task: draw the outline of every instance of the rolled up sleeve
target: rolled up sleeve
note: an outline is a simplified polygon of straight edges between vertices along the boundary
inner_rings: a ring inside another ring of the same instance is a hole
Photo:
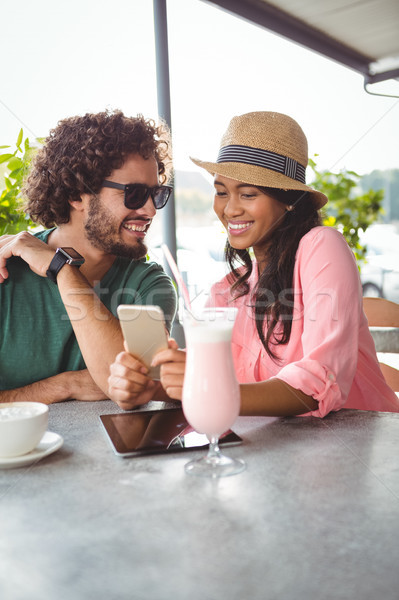
[[[318,409],[305,414],[314,416],[323,417],[332,411],[341,408],[344,402],[341,391],[337,383],[335,374],[315,360],[303,360],[287,366],[278,374],[277,378],[300,390],[318,401]]]

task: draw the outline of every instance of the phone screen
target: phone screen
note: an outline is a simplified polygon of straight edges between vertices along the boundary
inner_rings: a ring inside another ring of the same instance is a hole
[[[209,444],[205,435],[195,432],[187,422],[181,408],[150,411],[129,412],[105,415],[101,415],[100,419],[116,454],[124,457],[147,454],[162,453],[200,449],[205,449]],[[219,439],[219,445],[233,445],[241,443],[242,439],[230,430]]]

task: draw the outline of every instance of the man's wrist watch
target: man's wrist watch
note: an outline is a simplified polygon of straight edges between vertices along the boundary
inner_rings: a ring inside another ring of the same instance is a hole
[[[49,279],[55,283],[57,283],[57,276],[62,267],[66,264],[79,267],[86,261],[77,251],[70,247],[61,247],[57,248],[56,252],[48,268],[46,274]]]

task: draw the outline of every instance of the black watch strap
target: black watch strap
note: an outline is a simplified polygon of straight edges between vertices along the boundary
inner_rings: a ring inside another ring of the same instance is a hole
[[[58,248],[46,272],[46,276],[53,282],[57,284],[57,276],[62,267],[67,263],[79,267],[83,264],[84,260],[78,253],[79,259],[74,259],[66,253],[62,248]]]
[[[54,256],[50,264],[46,274],[49,279],[55,283],[57,283],[57,277],[58,273],[61,269],[66,263],[68,259],[65,255],[57,251]]]

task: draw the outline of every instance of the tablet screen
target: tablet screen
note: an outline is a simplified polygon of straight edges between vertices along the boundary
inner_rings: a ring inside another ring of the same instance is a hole
[[[116,454],[122,456],[130,456],[154,453],[167,453],[199,449],[205,449],[208,445],[208,441],[205,435],[196,433],[188,424],[181,408],[175,408],[152,411],[129,412],[117,414],[100,415],[100,418]],[[220,438],[219,445],[233,445],[242,442],[241,438],[230,430]]]

